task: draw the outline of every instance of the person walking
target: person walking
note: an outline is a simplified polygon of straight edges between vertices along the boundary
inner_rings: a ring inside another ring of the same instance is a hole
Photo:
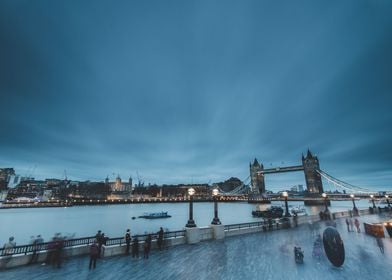
[[[125,238],[126,246],[126,250],[125,254],[128,255],[129,255],[129,252],[131,240],[131,236],[130,229],[127,229],[126,231]]]
[[[360,233],[361,232],[360,229],[360,223],[358,219],[356,218],[355,218],[354,222],[356,229],[357,227],[357,232]]]
[[[162,227],[160,227],[160,229],[158,233],[158,242],[157,240],[159,250],[161,251],[163,246],[163,242],[164,232]]]
[[[151,243],[152,239],[151,234],[149,234],[146,239],[144,245],[144,256],[142,256],[146,259],[150,258],[149,257],[149,253],[151,248]]]
[[[99,249],[98,245],[96,241],[94,241],[94,242],[90,247],[90,256],[89,269],[91,269],[93,267],[94,270],[96,267],[96,262],[99,255]]]
[[[134,258],[136,258],[134,257],[139,258],[139,242],[137,236],[135,236],[133,240],[132,247],[132,257]]]
[[[350,233],[349,222],[348,218],[347,217],[345,221],[346,223],[348,233],[349,231]]]

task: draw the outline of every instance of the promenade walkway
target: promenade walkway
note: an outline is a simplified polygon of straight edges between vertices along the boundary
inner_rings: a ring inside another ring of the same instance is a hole
[[[69,259],[65,261],[60,269],[39,265],[21,267],[0,272],[0,278],[5,280],[22,279],[46,280],[53,279],[155,279],[300,279],[389,279],[392,274],[392,240],[388,237],[383,239],[385,251],[382,255],[374,237],[365,234],[361,225],[362,233],[348,232],[343,218],[337,221],[337,228],[341,235],[344,242],[346,253],[346,259],[344,265],[340,268],[334,268],[324,256],[320,261],[312,258],[313,243],[315,236],[306,224],[297,228],[270,232],[264,232],[227,238],[222,241],[214,241],[204,242],[194,245],[182,245],[162,251],[153,251],[148,260],[140,259],[133,259],[128,256],[118,256],[99,260],[95,270],[88,270],[88,256]],[[294,260],[293,248],[297,244],[304,249],[305,256],[303,265],[297,265]],[[375,215],[359,217],[360,222],[378,222],[387,218]],[[320,221],[319,233],[323,231],[325,224]]]

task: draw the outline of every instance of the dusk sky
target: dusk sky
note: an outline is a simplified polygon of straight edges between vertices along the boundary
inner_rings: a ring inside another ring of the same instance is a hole
[[[321,169],[340,179],[358,186],[392,190],[392,0],[282,1],[37,1],[1,0],[0,5],[0,167],[14,167],[19,175],[32,175],[37,178],[63,178],[65,169],[69,178],[76,180],[99,180],[119,174],[125,180],[131,175],[137,182],[137,172],[146,183],[211,183],[235,177],[245,180],[249,174],[249,164],[255,157],[267,167],[298,165],[308,148],[319,157]],[[296,173],[268,175],[266,182],[268,190],[305,183],[303,172]]]

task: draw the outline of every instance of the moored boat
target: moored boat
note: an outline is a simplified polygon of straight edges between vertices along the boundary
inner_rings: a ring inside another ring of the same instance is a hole
[[[139,216],[139,218],[152,219],[166,218],[170,218],[172,216],[168,215],[168,212],[156,212],[154,213],[145,213],[141,216]]]
[[[252,211],[252,215],[255,217],[272,218],[280,218],[284,215],[283,214],[284,211],[282,207],[275,206],[271,206],[266,210],[258,210]]]

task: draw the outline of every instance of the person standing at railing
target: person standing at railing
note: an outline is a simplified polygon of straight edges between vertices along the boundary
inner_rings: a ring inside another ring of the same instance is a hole
[[[98,258],[102,257],[101,256],[102,242],[102,235],[101,230],[98,230],[98,231],[95,237],[96,241],[98,245]]]
[[[126,232],[125,236],[126,248],[126,255],[130,255],[129,254],[131,239],[131,234],[130,229],[127,229]]]
[[[146,239],[144,245],[144,256],[142,256],[146,259],[150,258],[149,257],[149,253],[151,248],[151,244],[152,238],[151,234],[149,234]]]
[[[132,247],[132,257],[134,258],[136,258],[134,257],[139,258],[139,243],[138,238],[136,235],[133,240]]]
[[[106,244],[108,239],[109,239],[106,235],[105,237],[105,233],[102,233],[101,236],[101,252],[100,256],[104,256],[105,254]]]
[[[14,241],[14,237],[12,236],[10,237],[8,242],[4,244],[4,255],[9,256],[11,256],[13,253],[13,251],[16,246],[16,242]]]
[[[157,242],[159,250],[161,251],[163,246],[163,244],[164,232],[162,227],[160,227],[160,229],[158,233],[158,238]]]

